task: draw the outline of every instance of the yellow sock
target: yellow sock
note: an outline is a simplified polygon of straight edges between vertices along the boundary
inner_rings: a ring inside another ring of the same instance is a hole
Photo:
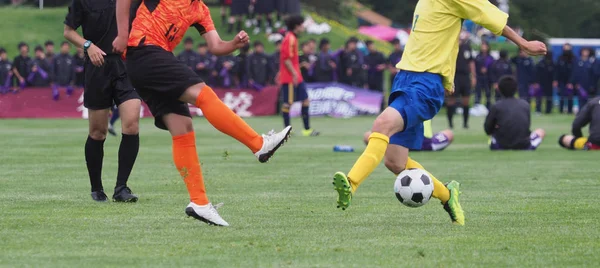
[[[584,137],[579,137],[581,138],[576,138],[575,142],[573,143],[574,149],[579,150],[583,150],[585,146],[588,141],[588,139]]]
[[[383,158],[385,154],[387,147],[389,143],[389,137],[377,132],[373,132],[369,137],[369,141],[367,146],[365,150],[356,162],[348,174],[348,178],[351,184],[352,188],[352,192],[356,191],[357,187],[366,179],[379,164]]]
[[[448,201],[450,197],[450,193],[447,187],[434,176],[431,173],[424,169],[424,167],[419,163],[415,161],[409,157],[406,165],[406,169],[416,168],[419,169],[425,170],[433,181],[434,186],[434,190],[432,196],[438,199],[444,203],[444,204]]]

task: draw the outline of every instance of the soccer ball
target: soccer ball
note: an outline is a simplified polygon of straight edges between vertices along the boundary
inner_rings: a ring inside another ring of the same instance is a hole
[[[410,170],[405,170],[398,175],[394,185],[394,191],[397,198],[404,205],[411,207],[419,207],[427,203],[431,197],[433,192],[433,182],[426,171],[419,169],[408,169]]]

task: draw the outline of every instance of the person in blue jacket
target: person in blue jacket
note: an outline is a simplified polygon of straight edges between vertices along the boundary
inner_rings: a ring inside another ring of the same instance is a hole
[[[588,98],[595,95],[595,87],[594,82],[595,82],[593,69],[595,58],[591,57],[591,49],[585,48],[580,51],[580,58],[575,62],[571,76],[570,81],[571,85],[570,86],[579,99],[579,107],[583,107],[587,102]]]
[[[548,51],[544,58],[540,60],[536,66],[536,93],[534,94],[536,99],[536,112],[541,114],[542,110],[542,97],[546,98],[545,99],[545,113],[550,114],[552,110],[553,85],[556,67],[553,58],[552,52]]]
[[[565,104],[567,107],[567,113],[571,114],[573,110],[573,87],[570,81],[571,76],[573,68],[575,61],[575,57],[571,45],[567,43],[563,45],[562,53],[558,59],[555,70],[555,85],[558,86],[560,99],[559,104],[559,112],[562,113],[564,112]]]
[[[519,98],[526,100],[529,104],[531,100],[529,92],[529,88],[531,87],[535,80],[535,64],[533,58],[527,55],[523,50],[519,50],[519,54],[517,57],[513,57],[511,61],[516,67],[517,78],[518,84]]]

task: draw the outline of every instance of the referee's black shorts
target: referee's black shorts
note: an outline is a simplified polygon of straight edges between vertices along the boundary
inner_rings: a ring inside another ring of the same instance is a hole
[[[458,96],[467,97],[471,96],[471,82],[470,77],[469,75],[459,74],[457,73],[455,77],[455,90],[453,96]]]
[[[179,100],[182,94],[191,86],[204,82],[197,74],[180,61],[171,53],[157,46],[142,46],[140,47],[129,47],[127,50],[127,58],[126,62],[131,82],[135,87],[155,118],[155,125],[161,129],[168,130],[161,117],[171,113],[191,117],[188,104]]]
[[[125,64],[119,55],[113,54],[104,57],[104,64],[99,67],[93,65],[87,57],[84,64],[84,106],[91,110],[101,110],[110,108],[114,105],[119,105],[131,99],[140,99],[140,97],[132,85],[129,79]]]
[[[232,3],[230,7],[230,15],[235,16],[245,15],[249,14],[249,12],[250,0],[232,0]]]

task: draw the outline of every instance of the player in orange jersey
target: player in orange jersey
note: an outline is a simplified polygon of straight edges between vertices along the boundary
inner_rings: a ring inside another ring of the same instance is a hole
[[[272,132],[262,136],[257,133],[223,103],[209,86],[194,72],[177,60],[172,51],[179,43],[190,26],[194,26],[206,41],[210,52],[215,55],[227,55],[249,43],[249,36],[242,31],[236,35],[234,40],[223,41],[215,29],[208,7],[200,0],[183,1],[173,0],[145,0],[140,2],[129,30],[131,0],[117,0],[117,13],[118,35],[113,44],[114,50],[118,52],[126,51],[126,63],[132,83],[148,106],[155,118],[155,125],[170,132],[173,142],[173,156],[175,164],[186,184],[191,200],[185,211],[187,215],[212,225],[226,226],[230,225],[221,218],[216,209],[207,198],[195,143],[195,136],[188,104],[194,104],[203,111],[205,118],[218,130],[236,139],[248,147],[253,152],[260,162],[266,162],[287,139],[291,130],[289,126],[279,133]]]

